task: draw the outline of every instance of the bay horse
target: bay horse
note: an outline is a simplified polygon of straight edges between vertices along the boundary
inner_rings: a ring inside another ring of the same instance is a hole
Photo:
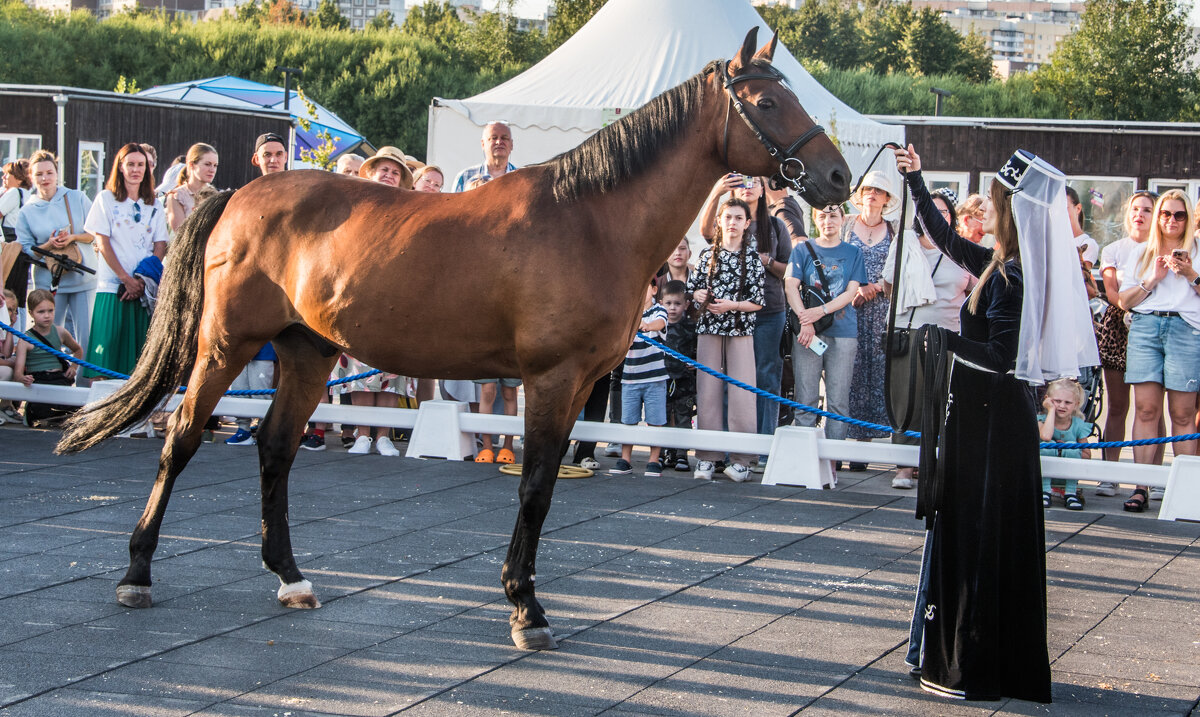
[[[147,343],[131,379],[110,397],[81,411],[68,425],[57,449],[61,454],[84,450],[147,417],[186,378],[187,392],[171,417],[152,492],[130,539],[130,564],[117,589],[117,600],[130,608],[151,606],[151,563],[172,486],[199,445],[204,424],[239,371],[266,342],[273,342],[281,366],[277,393],[258,431],[263,565],[281,580],[277,598],[285,607],[318,608],[319,600],[293,558],[287,514],[288,476],[304,430],[339,354],[344,351],[383,371],[430,378],[520,377],[526,390],[525,440],[518,515],[500,580],[511,604],[511,638],[522,649],[554,649],[555,639],[534,590],[535,555],[569,433],[596,379],[619,364],[635,336],[649,279],[686,233],[715,181],[730,170],[791,184],[817,207],[847,199],[851,172],[840,154],[770,63],[777,39],[755,52],[756,28],[732,61],[714,61],[698,74],[553,160],[510,173],[466,194],[426,194],[319,171],[291,171],[258,178],[242,189],[213,198],[196,209],[173,244]]]

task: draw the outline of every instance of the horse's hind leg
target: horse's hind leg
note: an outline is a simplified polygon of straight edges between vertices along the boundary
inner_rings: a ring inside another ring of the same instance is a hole
[[[280,378],[274,401],[258,430],[262,499],[262,556],[264,566],[279,577],[281,585],[277,593],[278,601],[287,608],[319,608],[320,604],[309,581],[304,579],[297,567],[291,545],[288,521],[288,478],[306,423],[326,390],[325,383],[336,360],[337,350],[299,326],[284,332],[273,342],[280,361]]]
[[[543,609],[535,596],[536,554],[543,524],[549,509],[560,463],[571,428],[587,397],[576,381],[577,376],[566,376],[559,372],[552,376],[542,376],[526,381],[526,427],[519,513],[502,572],[502,581],[507,598],[515,607],[510,617],[511,636],[516,646],[523,649],[555,649],[557,645]]]
[[[221,360],[206,349],[206,342],[202,341],[200,355],[188,381],[189,388],[170,420],[155,482],[143,513],[132,534],[129,545],[130,564],[116,591],[118,602],[128,607],[142,608],[151,606],[151,561],[157,547],[161,523],[176,479],[199,447],[203,426],[211,415],[222,395],[257,348],[252,346],[243,346],[224,353],[226,360]]]

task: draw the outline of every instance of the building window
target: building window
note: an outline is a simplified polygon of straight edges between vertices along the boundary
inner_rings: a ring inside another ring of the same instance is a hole
[[[0,163],[6,163],[21,158],[27,158],[35,151],[41,148],[41,135],[0,134]]]
[[[104,143],[100,142],[80,140],[78,144],[78,160],[77,189],[93,200],[97,194],[103,189],[105,178],[103,169],[105,160]]]
[[[353,10],[353,15],[356,17],[361,17],[363,13],[362,9],[357,7],[356,6]]]

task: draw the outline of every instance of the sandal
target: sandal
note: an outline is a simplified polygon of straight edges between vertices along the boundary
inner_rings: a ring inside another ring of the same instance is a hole
[[[1124,510],[1128,512],[1135,512],[1139,513],[1145,510],[1148,499],[1148,495],[1146,490],[1141,488],[1136,488],[1133,492],[1130,498],[1125,501],[1123,505]]]
[[[1042,502],[1043,508],[1050,508],[1051,506],[1052,494],[1049,492],[1042,492]]]
[[[493,463],[495,462],[493,450],[486,448],[478,452],[475,458],[475,463]]]
[[[506,448],[500,449],[496,455],[495,462],[503,464],[515,464],[515,457],[513,451]]]
[[[1078,511],[1084,509],[1084,502],[1079,494],[1069,494],[1065,496],[1065,503],[1068,510]]]

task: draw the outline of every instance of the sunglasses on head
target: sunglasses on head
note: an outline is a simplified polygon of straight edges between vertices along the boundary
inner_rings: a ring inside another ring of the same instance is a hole
[[[1187,212],[1182,210],[1174,212],[1171,212],[1167,210],[1159,210],[1159,217],[1162,219],[1174,218],[1178,222],[1185,222],[1188,217]]]

